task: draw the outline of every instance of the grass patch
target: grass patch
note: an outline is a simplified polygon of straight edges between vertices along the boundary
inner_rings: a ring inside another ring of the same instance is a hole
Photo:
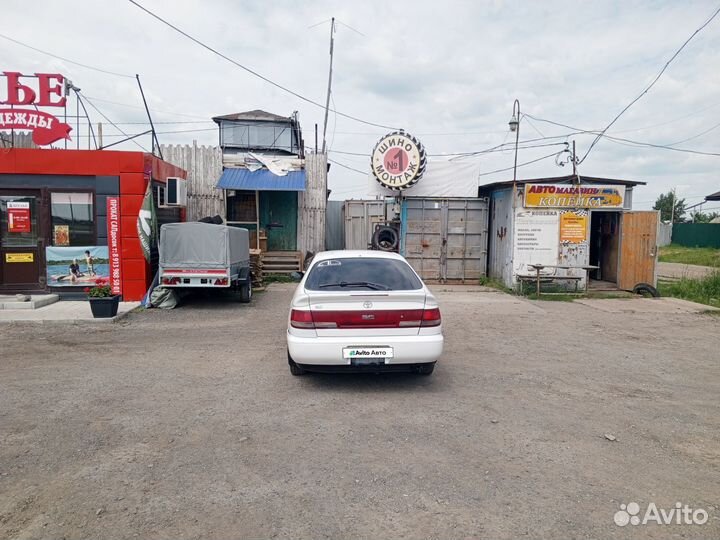
[[[486,276],[481,276],[478,281],[478,284],[481,286],[487,287],[499,290],[505,292],[512,292],[512,289],[505,286],[503,282],[495,278],[490,278]]]
[[[297,280],[293,279],[290,275],[286,274],[263,274],[263,280],[264,284],[275,283],[297,283]]]
[[[683,279],[673,282],[659,282],[659,289],[662,296],[667,296],[679,298],[716,307],[720,307],[720,270],[700,279]]]
[[[716,249],[707,247],[687,247],[674,244],[661,247],[659,253],[659,261],[662,262],[689,264],[720,268],[720,249]]]
[[[571,302],[577,299],[583,298],[583,295],[575,295],[558,293],[544,294],[543,293],[538,297],[536,293],[527,294],[527,298],[531,300],[551,301],[564,302]]]

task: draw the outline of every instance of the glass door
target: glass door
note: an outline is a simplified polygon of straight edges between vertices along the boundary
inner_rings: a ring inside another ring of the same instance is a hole
[[[40,278],[43,258],[42,247],[43,241],[40,232],[40,192],[15,192],[11,194],[0,194],[0,290],[18,290],[29,289],[36,290],[42,287]]]

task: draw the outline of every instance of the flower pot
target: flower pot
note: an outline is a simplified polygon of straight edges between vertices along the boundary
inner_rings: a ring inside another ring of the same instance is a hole
[[[109,297],[90,297],[88,298],[93,316],[95,318],[113,318],[117,313],[120,299],[120,295],[116,295]]]

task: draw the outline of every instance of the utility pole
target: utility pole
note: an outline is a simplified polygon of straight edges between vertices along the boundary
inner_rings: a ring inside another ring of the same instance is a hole
[[[572,145],[572,155],[573,173],[573,177],[577,177],[577,171],[576,150],[576,145],[575,140],[573,140]]]
[[[330,58],[328,84],[323,131],[322,153],[326,153],[326,137],[329,109],[330,98],[331,94],[332,74],[334,47],[335,19],[334,16],[331,20],[330,45],[330,52],[329,50]]]
[[[98,122],[97,128],[98,132],[98,140],[99,144],[98,148],[102,149],[103,145],[103,135],[102,122]]]
[[[673,188],[672,193],[671,215],[670,223],[673,224],[674,222],[675,205],[676,195],[676,188]]]

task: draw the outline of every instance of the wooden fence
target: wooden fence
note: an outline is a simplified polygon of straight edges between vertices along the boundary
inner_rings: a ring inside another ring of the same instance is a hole
[[[306,181],[306,190],[299,193],[298,208],[298,250],[304,253],[309,251],[315,253],[325,250],[325,225],[327,194],[327,155],[320,153],[316,154],[308,152],[305,159]]]
[[[220,215],[224,220],[226,216],[226,210],[223,190],[216,189],[215,186],[222,172],[222,156],[219,147],[199,145],[194,140],[192,145],[161,145],[162,154],[165,160],[186,170],[188,174],[187,191],[188,204],[187,209],[187,221],[194,221],[207,216]]]

